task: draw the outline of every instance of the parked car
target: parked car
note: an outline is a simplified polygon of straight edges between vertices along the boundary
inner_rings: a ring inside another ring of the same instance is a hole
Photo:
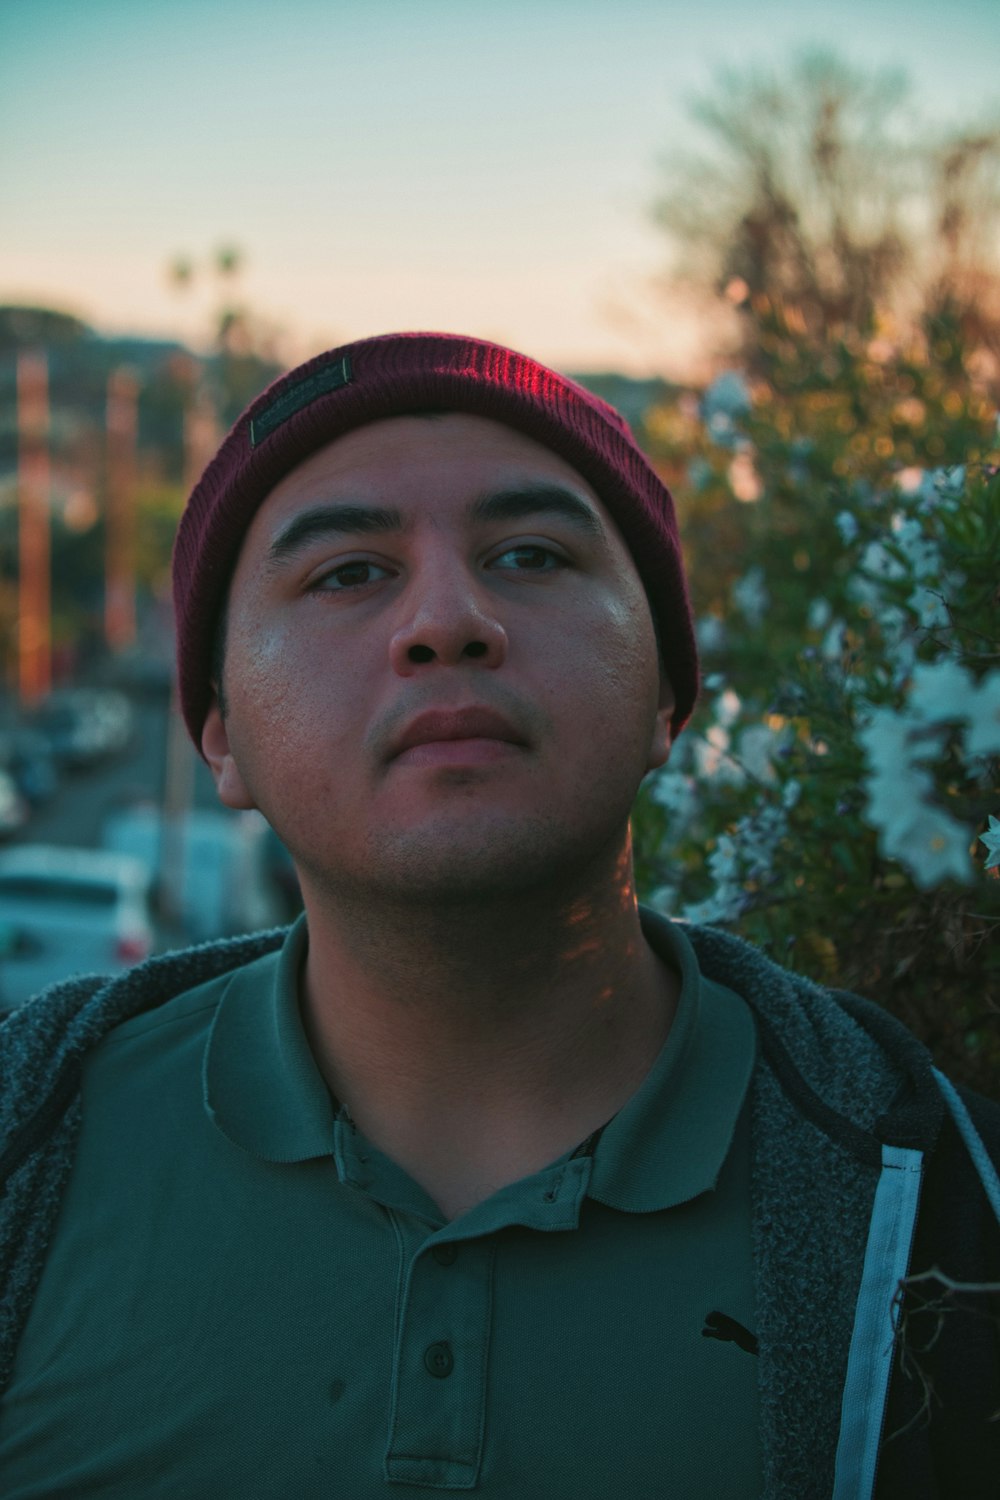
[[[83,768],[127,749],[135,732],[134,715],[130,701],[124,694],[114,689],[67,688],[56,690],[42,703],[33,716],[33,726],[46,736],[57,763],[70,768]]]
[[[8,1010],[25,1002],[50,983],[78,973],[118,973],[151,953],[155,935],[149,904],[149,877],[141,861],[111,852],[24,843],[0,851],[0,1009]]]
[[[41,805],[51,799],[58,787],[58,773],[48,738],[38,731],[25,727],[13,727],[0,732],[0,767],[12,778],[21,794],[32,807]]]
[[[102,847],[140,859],[156,892],[157,910],[179,939],[194,942],[270,927],[286,920],[285,900],[270,872],[274,857],[269,842],[270,828],[259,813],[191,810],[165,831],[160,808],[153,804],[141,804],[110,813],[102,826]]]

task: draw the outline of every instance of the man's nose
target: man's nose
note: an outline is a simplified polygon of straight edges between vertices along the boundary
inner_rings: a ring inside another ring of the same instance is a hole
[[[464,563],[453,559],[431,563],[413,577],[402,599],[402,619],[391,640],[390,649],[391,665],[401,675],[410,675],[415,667],[432,662],[454,665],[466,660],[476,660],[489,667],[500,666],[507,653],[507,634],[488,591]]]

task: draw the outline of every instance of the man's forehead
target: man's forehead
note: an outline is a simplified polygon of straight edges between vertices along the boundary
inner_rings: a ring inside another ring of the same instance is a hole
[[[414,462],[463,473],[479,464],[504,463],[528,465],[547,475],[559,474],[596,499],[590,484],[561,455],[516,428],[480,415],[448,411],[405,413],[365,424],[333,438],[282,477],[267,496],[295,492],[317,480],[328,483],[337,478],[376,476],[384,480],[405,479]]]

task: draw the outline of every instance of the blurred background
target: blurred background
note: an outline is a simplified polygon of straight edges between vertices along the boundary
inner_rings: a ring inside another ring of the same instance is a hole
[[[298,906],[288,855],[257,817],[224,812],[173,711],[169,550],[186,493],[238,411],[284,368],[342,340],[406,327],[470,332],[526,350],[620,407],[678,499],[708,679],[700,711],[661,787],[645,788],[635,816],[642,893],[666,910],[731,924],[792,963],[895,1002],[927,1035],[974,975],[979,999],[945,1038],[963,1065],[995,1039],[995,936],[993,710],[996,419],[1000,346],[1000,8],[991,0],[842,0],[836,7],[653,0],[368,0],[289,0],[280,7],[255,0],[5,0],[0,12],[0,1004],[14,1006],[61,972],[126,965],[151,950],[285,920]],[[973,695],[940,724],[936,792],[917,782],[887,811],[860,701],[897,713],[918,759],[912,670],[952,653]],[[963,504],[937,504],[945,478],[962,486]],[[858,927],[858,904],[872,911],[880,939]],[[746,827],[747,805],[783,824]],[[975,536],[956,535],[970,509],[983,520]],[[927,991],[912,1015],[914,973]]]

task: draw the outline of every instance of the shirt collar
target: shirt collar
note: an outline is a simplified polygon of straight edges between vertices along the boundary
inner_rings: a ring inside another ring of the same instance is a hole
[[[753,1068],[755,1049],[755,1027],[747,1004],[736,994],[701,975],[694,950],[682,931],[659,914],[640,906],[640,918],[644,936],[661,959],[680,974],[680,992],[676,1014],[668,1038],[639,1089],[603,1129],[593,1150],[594,1166],[588,1190],[589,1196],[624,1212],[647,1212],[675,1206],[714,1188],[733,1139]]]
[[[661,959],[680,974],[678,1008],[667,1039],[639,1089],[597,1135],[595,1144],[583,1143],[571,1156],[586,1152],[593,1157],[587,1196],[626,1212],[647,1212],[673,1206],[714,1188],[734,1135],[754,1064],[755,1032],[751,1012],[739,996],[701,975],[694,950],[682,931],[662,916],[640,906],[642,933]],[[261,1159],[280,1163],[308,1160],[333,1155],[338,1102],[332,1097],[313,1056],[301,1020],[297,998],[308,939],[304,914],[293,925],[281,949],[234,972],[221,997],[205,1050],[203,1081],[205,1107],[219,1129],[233,1142]]]
[[[205,1051],[203,1081],[205,1107],[219,1129],[233,1142],[254,1155],[270,1162],[293,1162],[329,1156],[333,1149],[335,1120],[338,1109],[317,1066],[304,1031],[297,1002],[302,967],[307,947],[307,932],[304,914],[292,926],[281,949],[235,971],[219,1002]]]

